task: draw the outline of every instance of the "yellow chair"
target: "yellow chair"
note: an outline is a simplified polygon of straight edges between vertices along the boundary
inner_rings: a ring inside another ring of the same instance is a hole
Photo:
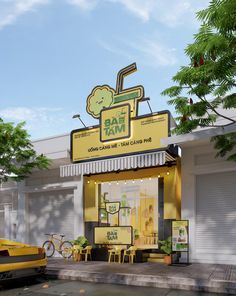
[[[117,255],[118,259],[118,263],[121,263],[121,257],[122,247],[118,246],[115,246],[113,249],[109,250],[108,249],[109,257],[108,262],[110,263],[113,255],[113,259],[114,263]]]
[[[89,260],[88,259],[88,255],[89,256],[91,261],[92,259],[91,254],[92,246],[87,246],[81,250],[80,253],[81,259],[81,261],[84,255],[85,261]]]
[[[123,263],[124,263],[125,257],[128,256],[129,262],[130,263],[134,264],[132,263],[134,263],[134,259],[136,258],[136,253],[137,247],[135,246],[131,246],[131,247],[124,251],[123,259]]]

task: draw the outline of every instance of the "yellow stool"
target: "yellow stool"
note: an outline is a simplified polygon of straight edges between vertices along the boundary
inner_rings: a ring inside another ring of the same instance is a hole
[[[110,263],[112,258],[113,255],[113,259],[114,263],[117,255],[118,259],[118,263],[121,263],[121,256],[122,248],[118,246],[116,246],[116,247],[110,250],[108,250],[109,256],[108,262]]]

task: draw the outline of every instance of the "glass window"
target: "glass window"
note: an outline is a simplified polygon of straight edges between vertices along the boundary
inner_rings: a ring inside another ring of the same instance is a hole
[[[116,214],[107,214],[105,210],[100,210],[100,223],[108,223],[112,226],[117,225],[121,226],[130,225],[133,227],[134,235],[134,244],[138,246],[147,247],[156,247],[153,245],[157,245],[158,233],[158,178],[149,178],[145,179],[124,180],[102,183],[101,188],[100,207],[105,209],[105,202],[120,202],[120,211]]]

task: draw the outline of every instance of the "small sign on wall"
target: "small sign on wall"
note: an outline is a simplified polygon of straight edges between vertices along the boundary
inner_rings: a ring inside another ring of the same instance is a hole
[[[118,213],[120,209],[120,202],[107,202],[105,203],[106,211],[107,213],[112,214]]]

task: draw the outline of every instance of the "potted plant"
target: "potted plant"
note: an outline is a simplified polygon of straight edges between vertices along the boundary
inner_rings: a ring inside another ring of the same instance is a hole
[[[87,246],[88,246],[89,243],[88,242],[87,238],[84,236],[78,236],[77,239],[71,241],[71,243],[75,246],[79,246],[77,247],[83,248]]]
[[[77,239],[71,241],[71,242],[73,245],[73,257],[75,261],[80,261],[81,251],[82,253],[83,247],[84,249],[87,245],[88,247],[88,241],[86,237],[84,236],[81,236],[77,237]]]
[[[164,257],[164,261],[167,265],[171,265],[172,261],[171,255],[172,253],[172,240],[171,236],[169,237],[165,240],[159,241],[161,245],[161,249],[166,255]]]

